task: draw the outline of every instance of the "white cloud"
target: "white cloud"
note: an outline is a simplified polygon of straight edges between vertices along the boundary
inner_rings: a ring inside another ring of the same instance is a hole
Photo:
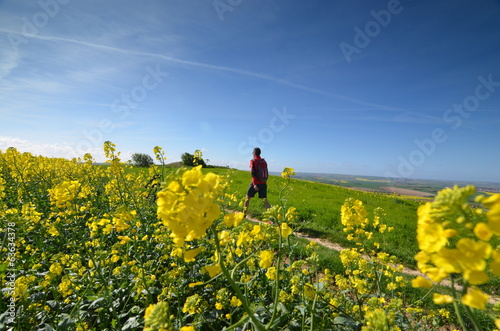
[[[61,144],[55,143],[38,144],[28,140],[14,137],[0,136],[0,150],[4,151],[11,147],[15,147],[20,153],[28,152],[34,155],[49,157],[56,157],[70,159],[77,157],[83,158],[83,156],[73,144],[65,143]],[[95,147],[90,150],[84,151],[91,154],[96,162],[105,162],[106,160],[102,147]],[[124,162],[125,162],[131,159],[132,151],[127,151],[125,152],[120,152],[119,158]]]
[[[36,155],[40,155],[50,157],[55,157],[72,158],[77,156],[75,151],[70,144],[39,144],[26,140],[14,137],[0,136],[0,150],[5,150],[10,147],[16,148],[20,152],[28,152]]]

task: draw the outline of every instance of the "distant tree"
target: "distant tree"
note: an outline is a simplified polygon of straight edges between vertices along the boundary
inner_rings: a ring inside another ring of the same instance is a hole
[[[203,158],[203,154],[201,150],[200,151],[199,149],[195,151],[193,156],[194,160],[193,161],[194,165],[202,165],[203,168],[207,167],[207,166]]]
[[[196,150],[194,155],[187,152],[181,155],[181,159],[184,165],[184,166],[188,166],[190,167],[200,165],[202,165],[202,167],[206,167],[207,166],[205,162],[202,158],[202,155],[200,150]]]
[[[152,157],[149,155],[141,153],[135,153],[133,154],[132,155],[132,164],[138,167],[149,167],[154,164]]]
[[[187,153],[185,153],[181,155],[181,159],[185,167],[186,166],[194,166],[194,156],[192,154],[185,152]]]

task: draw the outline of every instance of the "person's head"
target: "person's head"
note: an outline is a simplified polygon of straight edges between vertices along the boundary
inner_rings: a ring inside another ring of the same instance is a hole
[[[256,156],[260,156],[261,154],[261,149],[257,147],[255,147],[253,151],[253,154]]]

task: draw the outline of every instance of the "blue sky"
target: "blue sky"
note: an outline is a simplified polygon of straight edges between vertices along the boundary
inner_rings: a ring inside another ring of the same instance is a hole
[[[0,4],[0,150],[11,146],[40,155],[73,158],[90,151],[97,161],[103,161],[102,144],[107,140],[114,142],[125,160],[134,152],[153,154],[152,148],[162,146],[170,162],[179,161],[181,153],[202,150],[209,163],[247,169],[253,146],[260,146],[272,172],[288,166],[303,172],[318,172],[404,178],[446,179],[500,182],[500,1],[368,1],[229,0],[187,1],[181,0],[113,1],[42,0],[38,1],[2,0]]]

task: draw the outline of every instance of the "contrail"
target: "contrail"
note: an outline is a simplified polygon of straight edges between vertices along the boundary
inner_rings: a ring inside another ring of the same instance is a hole
[[[404,109],[389,107],[372,103],[346,96],[318,89],[313,88],[261,73],[235,68],[194,61],[167,56],[162,54],[133,50],[124,49],[110,46],[61,37],[36,35],[27,35],[11,30],[0,29],[0,32],[22,36],[25,38],[32,38],[54,42],[62,42],[75,44],[90,47],[107,51],[120,53],[130,55],[134,55],[160,59],[166,61],[180,64],[188,66],[197,67],[219,71],[231,72],[237,74],[256,78],[273,82],[279,84],[302,90],[327,97],[333,98],[383,110],[400,111]]]

